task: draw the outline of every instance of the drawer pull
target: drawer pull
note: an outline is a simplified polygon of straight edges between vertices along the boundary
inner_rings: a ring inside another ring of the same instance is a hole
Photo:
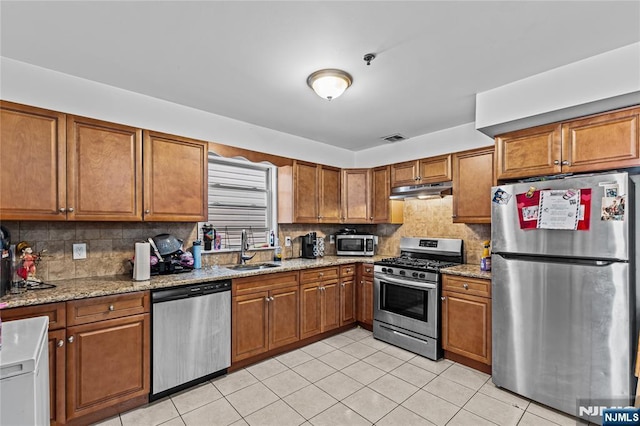
[[[114,311],[114,309],[115,309],[113,305],[109,305],[109,311]]]
[[[464,289],[467,290],[469,289],[469,285],[466,283],[464,283],[463,286]]]
[[[63,347],[64,345],[64,340],[60,339],[57,343],[57,347]]]
[[[446,297],[445,296],[441,296],[441,300],[444,301],[446,300]]]
[[[62,206],[59,210],[60,213],[65,213],[66,211],[67,210],[63,207]]]
[[[69,343],[73,343],[74,341],[74,336],[69,336],[67,340],[68,340]]]
[[[371,273],[371,269],[369,268],[367,268],[366,271],[366,273]]]

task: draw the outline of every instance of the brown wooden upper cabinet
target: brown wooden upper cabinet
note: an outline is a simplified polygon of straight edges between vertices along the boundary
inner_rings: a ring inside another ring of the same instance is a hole
[[[342,223],[370,223],[373,219],[370,212],[371,208],[371,195],[370,191],[371,169],[342,169],[342,198],[341,202],[342,212]]]
[[[143,148],[144,156],[144,220],[151,221],[202,221],[207,219],[208,176],[208,159],[207,142],[149,131],[145,131]]]
[[[404,202],[401,200],[389,200],[390,192],[391,166],[387,166],[374,167],[371,171],[371,206],[370,210],[371,214],[371,222],[376,224],[380,223],[399,224],[403,224],[403,212]]]
[[[1,218],[5,220],[89,220],[122,221],[142,219],[142,191],[141,187],[142,167],[142,133],[140,129],[41,109],[2,101],[0,105],[2,126],[2,137],[0,143],[0,192]]]
[[[607,113],[600,114],[569,121],[522,130],[500,135],[495,138],[497,159],[497,180],[504,180],[561,173],[586,172],[640,166],[640,108],[634,107]]]
[[[292,166],[283,166],[278,168],[278,223],[341,223],[341,169],[318,164],[295,160]]]
[[[391,165],[391,188],[426,183],[435,183],[452,180],[451,154],[417,160],[399,163]]]
[[[491,223],[491,187],[495,185],[494,170],[494,146],[455,153],[453,157],[453,223]]]

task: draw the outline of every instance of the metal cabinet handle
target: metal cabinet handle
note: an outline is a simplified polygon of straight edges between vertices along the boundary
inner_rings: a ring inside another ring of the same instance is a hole
[[[68,208],[68,212],[72,212],[70,213],[74,212],[74,208],[73,207],[69,207],[71,208]]]
[[[341,287],[345,287],[345,283],[341,283],[341,285],[340,283]]]
[[[149,208],[148,210],[147,208],[144,212],[145,214],[149,214],[150,212]]]
[[[64,207],[60,207],[62,208],[59,208],[59,212],[63,213],[67,211],[66,210]]]
[[[69,343],[73,343],[74,341],[74,336],[69,336],[67,340],[68,340]]]
[[[64,345],[64,340],[60,339],[57,343],[57,347],[63,347]]]
[[[552,163],[555,165],[559,165],[560,163],[560,161],[558,160],[556,160]]]
[[[324,275],[323,271],[322,273],[321,271],[318,275],[319,277],[323,277]]]
[[[567,160],[563,160],[561,164],[564,165],[570,165],[570,162]]]
[[[366,270],[367,273],[370,273],[371,271],[370,267],[369,269],[368,267]]]
[[[108,307],[109,311],[114,311],[115,307],[114,309],[114,305],[111,305]]]
[[[465,284],[464,282],[463,287],[465,290],[468,290],[469,286],[466,282]]]
[[[444,301],[446,300],[446,297],[445,296],[441,296],[441,300]]]
[[[373,216],[370,216],[370,220],[373,220]]]

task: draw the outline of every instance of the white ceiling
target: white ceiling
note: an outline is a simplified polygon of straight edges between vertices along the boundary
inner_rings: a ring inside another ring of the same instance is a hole
[[[0,1],[2,56],[181,104],[231,118],[356,151],[384,144],[380,138],[398,132],[409,138],[474,121],[475,94],[600,53],[640,41],[640,1],[368,1],[351,2],[339,1],[199,1],[76,2],[54,1]],[[350,73],[355,81],[343,96],[330,102],[317,97],[306,85],[307,75],[321,68],[340,68]],[[372,51],[378,57],[367,67],[362,57]]]

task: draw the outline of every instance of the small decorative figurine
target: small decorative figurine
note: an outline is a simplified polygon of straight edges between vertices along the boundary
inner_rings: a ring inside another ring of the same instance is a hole
[[[32,248],[25,242],[18,244],[17,249],[21,252],[20,257],[21,261],[21,265],[17,269],[17,273],[23,280],[35,282],[41,282],[41,280],[36,277],[36,267],[37,263],[41,260],[41,254],[34,254]]]

